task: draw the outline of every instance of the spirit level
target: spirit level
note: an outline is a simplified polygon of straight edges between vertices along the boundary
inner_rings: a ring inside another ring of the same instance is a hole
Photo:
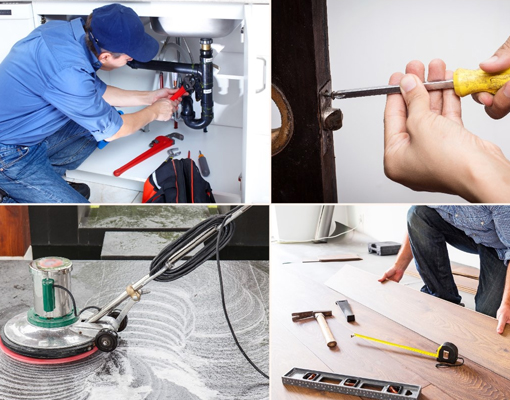
[[[414,399],[418,399],[421,390],[421,386],[396,382],[371,379],[326,372],[298,368],[294,368],[282,377],[283,384],[304,387],[309,389],[320,390],[357,396],[365,398],[369,398],[385,400]]]

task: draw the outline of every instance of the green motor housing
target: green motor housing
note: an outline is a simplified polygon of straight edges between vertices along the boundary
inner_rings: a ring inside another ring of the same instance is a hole
[[[52,279],[46,278],[42,280],[43,307],[45,312],[52,312],[55,308],[55,297],[54,280]]]

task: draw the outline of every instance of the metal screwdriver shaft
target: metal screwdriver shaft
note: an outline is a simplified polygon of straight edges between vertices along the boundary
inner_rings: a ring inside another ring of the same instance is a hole
[[[328,95],[324,95],[335,99],[340,99],[362,97],[400,93],[400,86],[396,85],[388,85],[386,86],[372,87],[348,90],[335,91]],[[453,80],[445,80],[447,81],[427,82],[424,83],[425,88],[429,91],[435,90],[452,89],[454,88]]]

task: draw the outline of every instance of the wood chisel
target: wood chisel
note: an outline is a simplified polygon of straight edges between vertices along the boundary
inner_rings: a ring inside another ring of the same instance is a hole
[[[355,316],[352,311],[350,305],[347,300],[340,300],[335,303],[340,307],[346,318],[347,322],[355,322]]]
[[[454,73],[453,79],[434,82],[424,82],[424,86],[428,91],[449,89],[453,89],[459,97],[463,97],[467,95],[482,92],[488,92],[494,94],[510,79],[510,68],[500,73],[491,74],[487,73],[480,69],[476,70],[461,69],[457,69]],[[340,99],[400,93],[400,85],[388,85],[386,86],[362,88],[358,89],[334,91],[330,93],[325,93],[324,96],[336,99]]]

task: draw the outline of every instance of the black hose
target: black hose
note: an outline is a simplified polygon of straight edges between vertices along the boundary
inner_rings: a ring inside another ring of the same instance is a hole
[[[75,299],[71,292],[66,288],[62,286],[58,285],[53,285],[54,288],[58,288],[63,290],[68,293],[72,301],[74,310],[75,317],[78,317],[77,309]]]
[[[89,309],[97,309],[95,310],[100,311],[101,309],[100,307],[94,306],[88,306],[84,308],[83,308],[78,315],[80,315],[85,311]]]
[[[154,280],[158,281],[169,282],[180,278],[191,272],[202,264],[216,254],[216,259],[219,278],[222,306],[228,326],[236,345],[244,357],[257,372],[267,379],[270,377],[259,369],[242,348],[238,340],[230,321],[226,307],[223,283],[219,253],[231,239],[235,230],[235,225],[233,221],[226,225],[227,219],[235,212],[241,208],[241,206],[237,206],[226,214],[213,216],[203,221],[196,226],[190,229],[183,235],[175,241],[166,246],[153,260],[150,267],[150,275],[153,275],[166,266],[166,261],[182,248],[206,231],[213,227],[218,228],[213,237],[204,242],[204,248],[184,263],[171,269],[167,270]]]
[[[245,352],[241,346],[238,340],[230,321],[226,307],[224,291],[220,260],[219,254],[220,240],[220,236],[218,235],[216,243],[216,259],[219,278],[221,298],[222,302],[222,306],[226,320],[232,336],[238,348],[244,357],[257,372],[267,379],[270,377],[262,371],[258,367],[250,358]],[[224,228],[225,219],[220,228],[220,233]]]
[[[194,270],[214,255],[216,246],[215,237],[218,237],[219,241],[220,250],[224,248],[233,236],[235,229],[235,224],[232,222],[225,226],[220,232],[216,231],[212,237],[204,243],[204,247],[194,255],[190,259],[179,265],[167,270],[155,279],[156,281],[169,282],[181,278]],[[222,225],[223,221],[241,207],[236,207],[228,213],[212,216],[190,229],[179,238],[162,249],[160,253],[151,261],[150,272],[151,276],[157,273],[160,269],[165,267],[167,260],[195,239],[212,228],[216,228]]]

